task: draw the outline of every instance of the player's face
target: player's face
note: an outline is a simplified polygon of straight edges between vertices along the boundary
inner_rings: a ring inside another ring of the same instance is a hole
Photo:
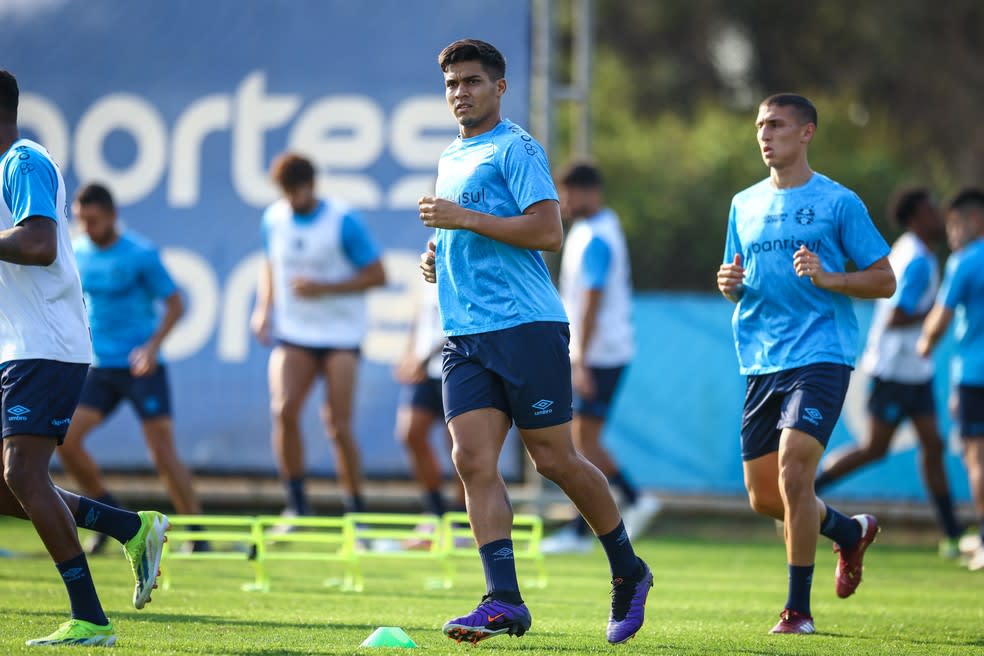
[[[763,160],[768,167],[776,169],[786,168],[802,158],[815,130],[813,123],[802,124],[793,106],[760,106],[756,122],[757,138]]]
[[[506,88],[506,79],[492,80],[479,61],[466,61],[449,65],[448,70],[444,73],[446,96],[450,111],[460,126],[462,136],[467,137],[478,135],[490,130],[499,122],[500,100]]]
[[[967,242],[967,227],[964,219],[959,212],[955,210],[948,211],[946,219],[946,230],[948,245],[951,251],[956,251],[961,249]]]
[[[939,239],[944,233],[946,228],[943,215],[936,203],[931,200],[927,200],[921,207],[917,216],[918,219],[922,224],[924,232],[929,235],[931,239]]]
[[[317,205],[317,200],[314,193],[314,184],[304,184],[294,187],[282,189],[283,194],[295,212],[301,214],[306,214],[312,211]]]
[[[558,191],[562,216],[563,220],[569,222],[594,215],[600,208],[600,195],[598,189],[560,185]]]
[[[101,205],[92,203],[82,204],[75,202],[73,206],[73,214],[88,237],[97,245],[102,246],[110,244],[116,237],[115,212],[106,208]]]

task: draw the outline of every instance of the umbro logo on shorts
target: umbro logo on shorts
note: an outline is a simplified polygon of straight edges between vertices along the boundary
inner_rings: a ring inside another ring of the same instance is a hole
[[[536,415],[540,415],[547,414],[553,412],[551,407],[554,403],[554,401],[545,399],[542,399],[534,403],[530,406],[538,411],[533,414]]]
[[[30,409],[21,405],[15,405],[7,410],[8,414],[7,421],[27,421],[28,419],[26,415],[30,413]]]
[[[819,424],[823,419],[822,413],[818,409],[814,408],[805,408],[804,410],[803,419],[815,425],[819,425]]]

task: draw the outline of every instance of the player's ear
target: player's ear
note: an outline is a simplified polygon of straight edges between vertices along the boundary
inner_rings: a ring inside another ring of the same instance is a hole
[[[497,89],[496,93],[499,98],[505,93],[507,87],[507,83],[504,77],[497,80],[496,83]]]
[[[806,143],[810,143],[815,135],[816,129],[816,124],[812,122],[808,122],[802,126],[802,140]]]

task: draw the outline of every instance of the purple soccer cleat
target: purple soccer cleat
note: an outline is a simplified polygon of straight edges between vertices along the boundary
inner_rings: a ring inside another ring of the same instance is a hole
[[[625,642],[634,637],[644,623],[645,605],[650,589],[653,585],[653,578],[650,568],[640,559],[643,570],[642,575],[637,581],[625,581],[619,578],[613,579],[612,584],[612,605],[606,635],[608,642],[612,644],[619,644]]]
[[[516,605],[493,599],[486,593],[478,606],[470,614],[447,621],[442,629],[445,635],[459,643],[465,641],[475,644],[482,640],[502,634],[521,636],[530,628],[532,622],[531,615],[525,604]]]
[[[832,550],[839,555],[838,561],[835,572],[835,589],[838,597],[845,598],[853,595],[862,580],[863,566],[863,558],[866,550],[875,540],[880,530],[876,518],[868,514],[854,515],[852,519],[861,525],[861,537],[857,544],[849,549],[843,549],[835,542]]]
[[[780,621],[769,632],[773,634],[812,634],[816,632],[812,617],[791,609],[784,609],[780,614]]]

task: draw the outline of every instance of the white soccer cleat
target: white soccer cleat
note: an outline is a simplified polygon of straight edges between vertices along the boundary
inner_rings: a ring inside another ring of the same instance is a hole
[[[644,494],[639,496],[635,503],[625,509],[622,515],[625,528],[630,538],[634,539],[643,535],[649,527],[652,521],[662,510],[663,504],[660,498],[651,494]]]
[[[973,571],[984,571],[984,546],[977,549],[971,556],[967,564],[968,570]]]

